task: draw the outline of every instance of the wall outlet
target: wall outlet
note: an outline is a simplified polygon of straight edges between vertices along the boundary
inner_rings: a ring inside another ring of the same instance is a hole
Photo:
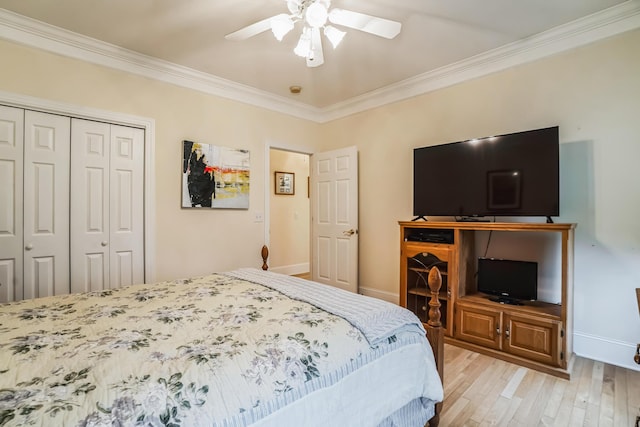
[[[259,223],[260,223],[264,221],[264,214],[261,212],[257,212],[255,213],[254,222]]]

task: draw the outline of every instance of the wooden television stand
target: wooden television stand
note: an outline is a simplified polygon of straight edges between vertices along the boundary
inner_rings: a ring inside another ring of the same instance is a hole
[[[472,350],[554,375],[569,379],[573,361],[573,287],[574,231],[577,224],[535,223],[401,221],[400,304],[414,312],[426,324],[429,298],[426,280],[430,268],[437,266],[442,275],[442,289],[439,296],[445,342]],[[478,292],[476,284],[477,255],[475,247],[475,234],[480,231],[527,233],[551,233],[560,235],[560,278],[557,284],[560,290],[561,300],[559,304],[538,301],[527,302],[523,305],[512,305],[491,301],[487,295]]]

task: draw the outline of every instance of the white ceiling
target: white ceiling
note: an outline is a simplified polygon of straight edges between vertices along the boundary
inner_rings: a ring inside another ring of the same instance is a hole
[[[264,18],[288,11],[284,0],[0,0],[0,37],[28,42],[33,33],[53,33],[46,37],[39,36],[41,45],[62,34],[58,30],[24,18],[28,17],[96,40],[84,41],[94,47],[97,40],[116,46],[106,46],[112,56],[131,61],[131,52],[142,53],[145,60],[156,58],[177,66],[180,73],[193,71],[197,77],[211,76],[218,87],[228,85],[249,93],[318,113],[334,109],[375,94],[382,95],[381,103],[425,91],[426,77],[442,76],[446,70],[457,69],[459,79],[467,78],[464,69],[481,64],[490,72],[490,63],[505,59],[509,51],[510,61],[522,62],[536,58],[526,54],[554,41],[554,46],[537,56],[563,50],[562,39],[577,38],[582,33],[598,31],[604,25],[631,16],[634,21],[617,32],[639,26],[640,0],[332,0],[332,6],[395,20],[402,23],[402,32],[392,41],[348,28],[345,38],[335,51],[325,42],[325,64],[316,68],[308,68],[304,60],[292,53],[299,34],[298,26],[279,43],[269,30],[242,42],[224,40],[225,35]],[[288,88],[296,84],[303,88],[299,95],[291,95]],[[605,37],[610,33],[596,33],[592,38]],[[22,33],[16,37],[15,27]]]

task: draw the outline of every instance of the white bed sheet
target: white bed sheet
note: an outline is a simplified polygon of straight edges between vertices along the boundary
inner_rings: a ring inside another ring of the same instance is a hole
[[[253,424],[256,427],[329,427],[358,427],[377,426],[389,415],[413,400],[425,396],[431,396],[434,401],[442,401],[443,391],[437,372],[433,355],[429,347],[417,344],[399,348],[360,368],[333,385],[313,392]],[[416,426],[423,425],[433,414],[433,405],[430,413],[422,420],[416,420]]]

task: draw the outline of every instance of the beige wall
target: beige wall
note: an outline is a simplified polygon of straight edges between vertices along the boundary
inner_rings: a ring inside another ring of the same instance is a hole
[[[32,49],[0,40],[0,90],[60,102],[151,118],[155,120],[156,128],[155,143],[156,201],[155,205],[156,225],[156,280],[164,280],[226,270],[242,266],[261,266],[260,249],[264,242],[264,223],[254,222],[255,214],[265,210],[264,165],[265,146],[269,140],[312,149],[318,144],[319,125],[313,123],[149,79]],[[217,210],[181,209],[181,143],[183,139],[250,150],[251,177],[250,210]]]
[[[270,180],[269,184],[270,204],[269,226],[270,270],[287,274],[297,274],[309,272],[310,224],[310,200],[308,196],[307,180],[309,175],[309,155],[273,149],[270,152]],[[274,189],[275,185],[274,176],[274,171],[289,172],[295,173],[295,195],[276,195]]]
[[[640,157],[640,31],[635,31],[499,73],[321,125],[128,74],[0,41],[0,90],[42,98],[153,118],[156,122],[156,155],[157,279],[165,279],[258,264],[257,250],[262,246],[265,223],[255,222],[255,214],[264,210],[265,195],[264,146],[268,140],[316,151],[358,145],[360,176],[360,284],[368,292],[386,298],[398,297],[399,240],[397,221],[412,218],[412,149],[416,147],[559,124],[561,144],[561,222],[577,222],[575,285],[575,349],[578,354],[630,367],[640,327],[633,291],[640,281],[640,208],[638,164]],[[251,150],[251,208],[247,211],[180,210],[180,142],[183,138]]]
[[[638,166],[640,158],[640,32],[635,31],[526,65],[329,123],[323,127],[323,137],[334,147],[357,144],[360,161],[360,286],[382,295],[397,295],[399,272],[399,234],[397,221],[412,219],[412,148],[548,126],[559,125],[561,144],[561,215],[556,222],[577,222],[575,261],[575,352],[598,359],[613,361],[631,367],[635,344],[640,338],[640,320],[633,294],[640,281],[640,176]]]

